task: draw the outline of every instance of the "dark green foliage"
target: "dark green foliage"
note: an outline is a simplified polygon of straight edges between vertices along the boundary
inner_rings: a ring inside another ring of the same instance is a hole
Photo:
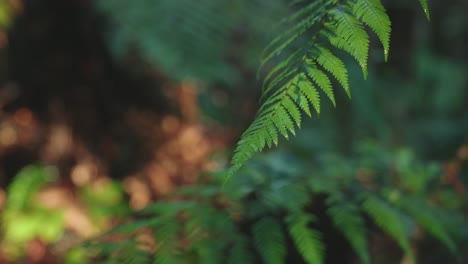
[[[359,207],[355,204],[344,200],[342,196],[340,199],[337,199],[332,196],[329,199],[330,204],[329,205],[328,213],[332,219],[335,226],[339,230],[340,230],[349,242],[363,263],[370,263],[370,258],[368,253],[367,246],[366,230],[364,221],[359,211]]]
[[[279,264],[284,263],[286,253],[285,240],[283,231],[281,226],[277,219],[270,217],[264,217],[255,223],[252,228],[252,234],[255,245],[257,250],[260,254],[264,263],[273,264]]]
[[[250,66],[257,63],[261,49],[271,35],[270,31],[265,29],[270,27],[276,17],[286,15],[288,8],[279,0],[239,0],[235,1],[217,0],[203,0],[194,2],[190,0],[161,0],[135,1],[118,0],[112,1],[100,0],[97,7],[109,17],[113,29],[109,37],[111,48],[117,58],[122,59],[128,54],[129,50],[136,49],[140,54],[144,61],[154,65],[167,76],[179,80],[190,78],[206,82],[223,81],[232,85],[239,78],[239,74],[232,63],[226,59],[241,53],[246,57],[236,58]],[[242,38],[242,44],[236,46],[235,38]]]
[[[222,178],[209,184],[183,188],[173,196],[175,201],[159,202],[139,212],[136,216],[149,219],[139,222],[133,222],[116,228],[111,234],[137,234],[139,230],[151,230],[156,246],[153,251],[142,252],[141,245],[132,240],[122,243],[118,250],[102,250],[114,258],[119,256],[127,258],[135,255],[134,263],[148,263],[135,260],[145,256],[155,263],[225,263],[227,258],[228,263],[287,263],[291,253],[286,245],[291,242],[297,253],[305,263],[325,263],[328,247],[334,246],[323,243],[330,234],[323,231],[323,225],[332,225],[348,242],[362,263],[372,263],[372,256],[368,248],[368,232],[375,231],[364,219],[369,219],[383,232],[393,239],[411,259],[416,257],[413,251],[412,236],[418,226],[456,253],[456,247],[451,235],[452,230],[457,230],[461,226],[448,223],[460,216],[440,209],[444,205],[436,200],[429,200],[424,197],[437,197],[441,189],[434,186],[441,172],[434,164],[423,164],[414,159],[409,162],[407,149],[390,153],[366,143],[355,155],[355,159],[351,160],[332,155],[307,163],[280,152],[255,159],[223,188]],[[419,188],[405,189],[401,184],[416,171],[420,171]],[[314,205],[323,201],[321,197],[325,197],[326,213],[333,222],[325,223]],[[355,178],[356,173],[366,171],[367,178]],[[94,250],[107,246],[101,243],[95,245]],[[397,172],[391,172],[394,167],[398,168]]]
[[[292,214],[287,217],[286,221],[288,225],[289,233],[294,242],[297,249],[303,257],[307,263],[323,263],[324,248],[325,248],[321,239],[321,235],[317,230],[311,229],[308,225],[315,220],[315,216],[305,213],[301,213],[299,214]]]

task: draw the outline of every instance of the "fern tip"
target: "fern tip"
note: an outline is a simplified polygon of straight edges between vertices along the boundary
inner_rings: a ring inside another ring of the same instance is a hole
[[[430,21],[430,14],[428,5],[427,0],[419,0],[419,1],[427,20]]]
[[[426,16],[426,18],[430,23],[430,14],[428,9],[423,9],[424,12]]]

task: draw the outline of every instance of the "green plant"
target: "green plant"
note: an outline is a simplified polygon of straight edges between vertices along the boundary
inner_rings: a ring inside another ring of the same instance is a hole
[[[362,263],[369,263],[378,256],[371,256],[368,244],[369,235],[376,227],[393,239],[402,249],[408,258],[414,261],[416,257],[414,250],[422,238],[414,237],[419,227],[445,245],[454,254],[457,250],[451,234],[463,228],[463,218],[444,209],[445,205],[437,198],[442,190],[437,183],[441,170],[436,164],[424,164],[414,159],[411,152],[405,149],[392,152],[387,152],[373,144],[363,144],[352,160],[327,153],[309,165],[284,152],[277,152],[255,159],[222,189],[222,177],[210,183],[182,188],[165,201],[151,205],[136,214],[136,219],[111,231],[106,240],[99,240],[91,248],[99,252],[103,263],[201,263],[285,263],[323,263],[331,256],[326,254],[332,248],[323,241],[332,234],[323,227],[330,225],[346,239]],[[126,239],[116,239],[116,235],[128,235]],[[325,216],[319,211],[321,207],[325,208]],[[377,226],[372,227],[369,221]]]
[[[365,79],[367,75],[367,65],[369,45],[369,36],[364,27],[366,25],[375,32],[383,46],[386,61],[389,53],[391,25],[390,20],[380,0],[325,0],[323,1],[295,1],[298,11],[283,20],[280,24],[285,24],[287,30],[278,36],[265,48],[262,61],[258,72],[266,71],[268,75],[263,79],[262,96],[262,103],[253,122],[246,130],[239,141],[232,160],[232,165],[227,172],[228,177],[232,175],[248,160],[257,152],[263,150],[266,146],[271,147],[278,144],[279,135],[288,138],[289,134],[295,134],[296,127],[300,127],[303,112],[310,116],[313,108],[320,115],[320,102],[319,89],[325,93],[332,103],[336,105],[330,74],[336,79],[350,97],[347,68],[338,54],[342,52],[349,54],[359,63]],[[428,19],[429,15],[426,0],[419,0]]]
[[[38,199],[38,195],[49,184],[56,182],[58,178],[56,168],[37,164],[31,164],[26,166],[17,173],[7,188],[5,206],[0,217],[0,244],[4,254],[13,261],[21,260],[27,251],[27,243],[35,239],[39,239],[44,242],[52,244],[60,244],[66,229],[67,222],[65,220],[66,208],[48,207],[47,203],[53,201],[52,199]],[[122,215],[129,210],[122,204],[123,194],[118,184],[109,181],[101,183],[98,187],[85,186],[81,188],[79,198],[83,203],[93,221],[93,225],[88,232],[94,232],[105,227],[111,215],[115,218]],[[83,263],[86,255],[79,249],[64,248],[68,251],[63,263]]]
[[[29,241],[35,238],[39,238],[45,241],[50,242],[58,240],[62,234],[64,229],[64,225],[63,214],[61,210],[48,209],[37,203],[34,197],[43,186],[55,178],[55,172],[50,168],[39,165],[29,165],[22,169],[15,177],[13,182],[8,186],[7,193],[7,202],[4,210],[1,216],[1,223],[2,233],[1,242],[7,250],[9,255],[16,257],[21,256],[24,250],[24,244]],[[47,225],[43,224],[47,221]]]
[[[320,90],[336,105],[334,85],[340,85],[350,98],[348,75],[349,67],[345,65],[346,56],[355,58],[366,78],[370,36],[367,31],[373,31],[383,46],[385,61],[389,55],[390,20],[384,7],[379,0],[330,0],[312,1],[298,0],[289,4],[288,9],[297,11],[285,16],[278,27],[284,30],[265,49],[258,76],[264,76],[261,103],[256,118],[240,139],[226,176],[238,173],[221,187],[222,179],[181,189],[164,201],[152,205],[136,214],[134,219],[110,232],[106,239],[92,244],[90,248],[96,250],[96,259],[108,263],[125,261],[129,263],[223,263],[225,257],[228,263],[296,263],[297,257],[305,263],[323,263],[329,260],[328,250],[333,246],[326,242],[331,235],[324,226],[330,225],[344,237],[362,263],[380,263],[368,246],[369,234],[376,232],[387,234],[402,250],[405,258],[414,263],[418,256],[415,250],[426,237],[419,234],[418,230],[424,230],[453,253],[458,252],[453,238],[463,226],[464,218],[445,209],[454,207],[446,203],[444,196],[457,197],[456,193],[439,183],[441,172],[438,166],[419,162],[408,149],[390,153],[371,144],[360,146],[351,159],[334,155],[324,156],[325,152],[307,153],[306,157],[319,156],[315,161],[295,159],[281,152],[255,158],[242,170],[242,165],[266,147],[277,145],[281,137],[287,138],[300,126],[304,112],[311,117],[313,110],[320,114]],[[426,1],[420,1],[427,18],[429,17]],[[193,26],[198,23],[191,21],[196,11],[185,21]],[[461,201],[456,197],[455,207],[460,209]],[[204,42],[193,33],[193,40]],[[320,214],[321,208],[325,208],[325,216]],[[123,239],[121,235],[127,235],[131,239]],[[188,64],[197,60],[187,59]],[[222,16],[212,19],[218,22]]]

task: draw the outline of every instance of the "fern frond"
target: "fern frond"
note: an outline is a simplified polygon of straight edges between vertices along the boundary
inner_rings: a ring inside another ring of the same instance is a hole
[[[414,260],[414,254],[410,246],[409,240],[404,228],[404,225],[402,219],[402,214],[394,208],[390,207],[387,203],[383,201],[378,198],[372,196],[367,198],[363,205],[363,208],[368,215],[372,218],[375,223],[392,237],[393,237],[400,246],[411,259]]]
[[[383,46],[384,50],[385,61],[387,61],[390,47],[390,41],[391,23],[385,9],[382,4],[380,0],[357,0],[355,5],[353,7],[353,12],[356,17],[360,19],[374,31],[377,35]]]
[[[340,50],[352,56],[359,63],[365,79],[368,74],[367,70],[369,47],[369,36],[365,29],[365,25],[372,29],[376,34],[383,46],[385,60],[387,60],[390,47],[391,22],[380,0],[348,0],[344,1],[328,0],[312,1],[290,16],[282,20],[281,24],[291,24],[290,28],[285,31],[270,42],[263,52],[263,58],[260,64],[257,76],[264,71],[268,71],[262,85],[261,105],[253,122],[242,135],[234,152],[230,167],[225,175],[229,178],[248,160],[257,152],[262,151],[265,146],[271,147],[278,144],[279,134],[287,139],[290,134],[295,134],[296,127],[300,127],[303,112],[310,116],[313,109],[320,114],[320,97],[317,90],[321,90],[329,98],[333,105],[336,105],[334,92],[329,75],[334,77],[350,97],[348,78],[348,73],[342,59],[334,54],[335,50]],[[420,0],[423,7],[427,6],[426,0]],[[275,59],[280,60],[275,67]]]
[[[317,62],[326,70],[333,75],[342,86],[346,92],[349,97],[351,97],[348,80],[348,73],[347,69],[341,59],[335,56],[332,52],[325,48],[318,45],[316,49],[317,55]]]
[[[297,81],[297,85],[296,87],[298,88],[299,92],[313,107],[318,114],[320,113],[320,101],[319,94],[317,90],[313,84],[309,81],[305,73],[301,73],[298,77]]]
[[[301,110],[311,116],[310,105],[320,114],[320,98],[316,86],[323,90],[330,100],[335,104],[330,78],[317,66],[322,64],[325,69],[333,74],[347,90],[347,76],[343,76],[342,68],[333,69],[332,64],[341,65],[334,56],[328,56],[319,60],[320,54],[316,53],[304,54],[303,49],[298,49],[275,67],[266,77],[263,84],[262,98],[265,98],[254,121],[244,133],[239,141],[232,160],[232,165],[226,173],[228,177],[232,175],[248,160],[257,152],[261,151],[266,146],[278,145],[278,133],[287,139],[290,133],[295,135],[295,126],[299,127],[301,122]],[[266,55],[260,67],[261,70],[265,64],[284,50],[290,44],[308,29],[322,20],[328,14],[332,1],[326,1],[326,4],[317,5],[317,9],[313,11],[297,25],[277,38],[265,49]],[[296,16],[300,18],[301,14]]]
[[[255,245],[263,260],[267,264],[283,264],[286,254],[285,238],[280,224],[275,218],[269,217],[265,217],[260,220],[254,224],[252,231],[253,236]]]
[[[436,209],[427,204],[424,200],[413,197],[400,197],[399,200],[398,205],[411,216],[415,219],[417,223],[421,225],[425,230],[443,243],[448,249],[454,253],[456,252],[456,246],[454,242],[450,237],[444,225],[444,222],[438,217]]]
[[[311,107],[320,114],[320,97],[317,89],[321,89],[334,105],[336,104],[332,83],[328,74],[333,75],[350,96],[347,72],[343,62],[328,49],[319,42],[319,36],[324,35],[335,46],[346,51],[357,59],[366,75],[368,47],[369,43],[368,36],[359,20],[353,16],[351,7],[347,5],[342,5],[335,1],[330,0],[322,2],[314,2],[304,8],[310,12],[300,10],[285,22],[300,21],[289,30],[277,37],[266,47],[263,60],[260,66],[260,71],[275,57],[282,52],[309,29],[318,30],[306,48],[299,48],[271,70],[264,80],[262,91],[263,102],[254,121],[243,134],[234,153],[232,160],[232,165],[226,173],[228,178],[232,175],[248,160],[257,152],[261,151],[266,146],[278,145],[278,133],[287,139],[290,134],[295,134],[296,127],[300,127],[303,112],[311,117]]]
[[[306,61],[307,65],[306,66],[306,72],[307,76],[313,80],[316,84],[316,85],[322,89],[322,90],[327,96],[333,104],[335,106],[337,105],[336,104],[332,88],[331,82],[329,78],[325,73],[318,69],[316,65],[312,60],[308,59]]]
[[[352,7],[345,5],[340,8],[333,8],[329,13],[330,19],[325,25],[327,31],[323,31],[323,33],[328,39],[332,45],[347,52],[357,60],[363,72],[365,79],[367,76],[367,66],[369,43],[369,39],[368,35],[364,29],[362,23],[351,13]]]
[[[309,228],[308,224],[316,219],[313,215],[306,214],[300,213],[302,214],[295,214],[289,215],[286,219],[290,235],[294,242],[297,248],[303,257],[306,262],[310,264],[317,264],[324,263],[324,251],[325,247],[322,241],[320,233],[316,230]]]
[[[300,10],[288,18],[293,21],[298,17],[302,16],[305,12],[307,16],[300,21],[296,23],[289,29],[284,32],[271,41],[264,50],[262,56],[263,58],[260,65],[258,72],[259,73],[263,70],[264,66],[272,59],[277,56],[282,52],[289,46],[297,39],[305,33],[313,26],[320,22],[327,14],[327,10],[329,6],[333,4],[334,0],[329,0],[325,1],[315,1],[311,3],[308,7],[303,10]]]
[[[179,247],[177,239],[178,239],[178,234],[180,230],[180,223],[171,218],[167,218],[162,224],[155,227],[155,238],[157,245],[155,255],[155,263],[160,264],[167,264],[180,263],[179,259],[178,254]]]
[[[366,231],[364,222],[357,207],[351,203],[345,202],[346,203],[334,204],[331,205],[327,212],[331,218],[336,228],[340,230],[349,242],[361,260],[365,264],[370,264],[370,259],[367,247]]]
[[[428,5],[427,0],[419,0],[421,6],[425,14],[428,21],[430,21],[430,14]]]

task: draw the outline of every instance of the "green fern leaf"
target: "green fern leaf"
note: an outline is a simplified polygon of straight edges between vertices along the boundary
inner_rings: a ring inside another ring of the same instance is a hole
[[[306,70],[307,75],[317,84],[317,86],[321,88],[333,104],[335,106],[337,105],[336,104],[332,88],[331,82],[327,75],[317,68],[314,62],[307,58],[306,63],[307,63]]]
[[[353,7],[353,13],[357,18],[362,20],[366,24],[376,33],[384,48],[385,61],[387,61],[390,47],[390,41],[391,23],[385,9],[379,0],[357,0]]]
[[[347,203],[335,204],[330,206],[328,213],[333,221],[335,227],[341,231],[354,249],[361,260],[365,264],[369,264],[370,260],[367,247],[367,241],[365,233],[365,225],[363,220],[357,207],[350,203],[346,202]]]
[[[343,6],[340,8],[333,8],[329,13],[331,18],[325,25],[328,31],[324,33],[332,45],[347,52],[357,60],[361,67],[365,78],[367,77],[367,65],[369,42],[369,38],[360,21],[350,13],[351,7],[347,6]]]
[[[299,47],[285,59],[281,61],[269,71],[263,82],[262,89],[261,105],[254,121],[242,135],[234,152],[231,166],[226,173],[228,179],[248,160],[257,152],[262,151],[265,146],[278,145],[278,134],[286,138],[291,134],[295,134],[296,127],[300,127],[302,111],[311,117],[311,105],[320,115],[320,97],[317,90],[321,89],[334,105],[336,105],[335,96],[329,75],[333,76],[351,98],[348,80],[348,72],[342,60],[335,55],[326,44],[327,40],[333,46],[348,53],[359,63],[365,79],[367,75],[367,65],[369,45],[369,37],[364,28],[364,24],[368,25],[376,34],[384,47],[386,59],[389,48],[390,22],[385,10],[379,0],[361,0],[345,1],[328,0],[313,2],[282,21],[283,24],[294,24],[291,28],[278,36],[265,48],[258,74],[273,63],[274,58],[283,57],[281,53],[288,52],[295,42]],[[305,45],[297,39],[304,40],[301,36],[308,32],[314,34]]]
[[[266,64],[268,62],[273,58],[278,55],[282,52],[289,46],[304,33],[306,32],[306,30],[315,24],[320,21],[325,14],[323,13],[318,17],[310,16],[302,21],[292,28],[279,36],[272,41],[265,49],[266,54],[260,65],[259,72],[260,72]],[[280,42],[281,44],[272,50],[267,53],[273,46]],[[281,41],[286,38],[288,39],[281,43]]]
[[[427,0],[419,0],[421,7],[422,7],[428,21],[430,21],[430,14],[428,5]]]
[[[274,83],[270,83],[274,80],[276,84],[277,83],[285,79],[279,78],[283,76],[287,78],[287,73],[293,72],[293,74],[296,72],[291,69],[296,66],[298,66],[293,63],[297,63],[297,55],[301,53],[303,49],[299,49],[295,51],[295,52],[288,56],[288,58],[283,61],[273,68],[264,79],[263,81],[263,85],[262,90],[264,92],[263,95],[266,95],[268,90],[270,90],[266,88],[272,86],[274,87],[276,85]]]
[[[319,264],[324,262],[324,245],[321,239],[321,236],[319,232],[315,230],[308,227],[309,223],[315,220],[315,218],[313,215],[305,214],[297,214],[293,215],[289,215],[286,220],[289,230],[290,235],[294,242],[297,248],[308,264]]]
[[[253,236],[256,247],[259,253],[263,260],[267,264],[283,264],[286,254],[285,238],[280,224],[275,218],[269,217],[265,217],[260,220],[254,224],[252,231]]]
[[[394,208],[390,207],[387,203],[375,197],[368,197],[364,203],[363,208],[367,213],[375,222],[379,226],[392,237],[393,237],[400,246],[411,259],[414,260],[414,255],[409,243],[409,240],[405,231],[404,226],[402,220],[402,214]]]
[[[348,72],[342,60],[337,57],[331,52],[327,49],[323,47],[318,46],[316,50],[317,56],[317,61],[322,67],[333,75],[342,86],[346,92],[349,98],[351,97],[348,80]]]
[[[301,113],[297,105],[290,96],[286,97],[285,98],[283,104],[284,105],[284,109],[287,110],[287,111],[294,121],[297,126],[300,127],[301,121]]]
[[[264,67],[269,61],[282,52],[310,28],[320,22],[327,14],[326,10],[329,6],[335,2],[335,0],[328,0],[323,2],[318,1],[313,3],[309,7],[290,16],[289,20],[294,20],[299,17],[306,13],[307,13],[306,17],[297,23],[292,27],[281,34],[271,41],[265,49],[262,55],[263,58],[259,68],[257,77]]]
[[[290,96],[295,99],[294,101],[299,107],[302,110],[310,117],[311,117],[311,114],[309,101],[305,95],[301,93],[301,92],[297,86],[294,88],[296,89],[292,89],[290,93]]]
[[[295,134],[294,125],[286,109],[285,108],[284,102],[288,99],[288,96],[285,96],[283,100],[282,104],[278,109],[275,115],[272,116],[272,119],[278,129],[285,138],[288,138],[289,132],[288,134],[288,130],[290,133]]]
[[[155,256],[155,263],[160,264],[167,264],[180,263],[178,255],[178,246],[177,241],[178,237],[178,233],[180,229],[180,223],[170,218],[160,225],[155,228],[155,238],[157,245]]]
[[[302,94],[303,94],[312,105],[318,114],[320,113],[320,100],[318,92],[314,85],[309,81],[305,73],[301,73],[298,77],[297,82],[297,86]]]
[[[304,102],[300,105],[295,103],[298,96],[303,102],[306,98],[319,114],[320,112],[320,99],[317,90],[304,72],[302,72],[296,75],[270,95],[260,108],[256,118],[242,136],[235,151],[232,161],[232,165],[227,172],[228,179],[233,174],[249,159],[256,153],[260,151],[267,145],[278,144],[278,131],[283,137],[288,138],[290,133],[295,135],[295,126],[300,126],[301,118],[300,108],[304,109],[306,103]],[[317,73],[319,70],[309,69],[309,73],[322,87],[330,96],[334,102],[330,81],[323,72]],[[310,116],[310,110],[304,111]]]

